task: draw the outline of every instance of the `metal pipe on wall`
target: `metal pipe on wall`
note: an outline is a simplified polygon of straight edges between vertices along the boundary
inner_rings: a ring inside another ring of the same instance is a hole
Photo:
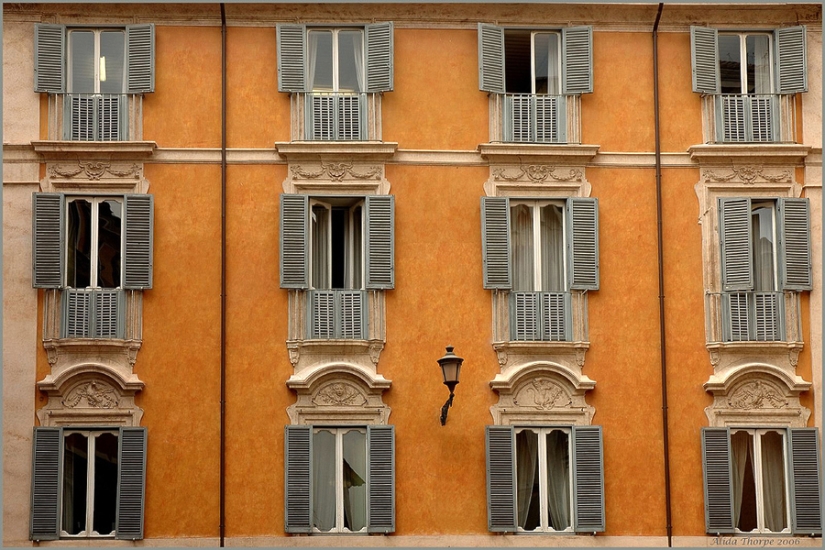
[[[226,362],[226,184],[227,180],[226,175],[227,164],[226,157],[227,148],[226,139],[226,100],[227,78],[226,49],[226,27],[225,6],[222,2],[220,6],[221,20],[221,75],[222,79],[221,98],[221,277],[220,366],[220,464],[219,525],[220,547],[225,547],[225,444]]]

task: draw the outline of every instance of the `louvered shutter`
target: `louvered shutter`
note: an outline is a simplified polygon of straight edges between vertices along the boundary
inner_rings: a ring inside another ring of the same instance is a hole
[[[706,530],[708,534],[734,533],[730,437],[728,428],[702,428],[703,476],[704,482]]]
[[[327,290],[313,290],[309,292],[310,298],[310,311],[309,328],[310,332],[308,336],[311,339],[330,339],[336,337],[334,316],[335,308],[335,291]]]
[[[574,531],[579,532],[603,532],[605,528],[604,489],[603,446],[601,426],[580,426],[572,428],[573,444],[573,467],[575,520]]]
[[[93,291],[83,290],[65,289],[62,294],[62,307],[61,334],[63,338],[85,338],[92,337],[92,299]]]
[[[282,92],[301,92],[306,91],[305,59],[306,55],[306,30],[304,25],[284,24],[278,24],[276,28],[277,38],[278,78],[278,89]]]
[[[308,235],[309,231],[308,204],[308,197],[304,195],[281,195],[280,210],[280,287],[303,289],[308,288]]]
[[[368,533],[382,533],[386,534],[395,532],[395,447],[394,426],[368,426],[368,440],[369,504],[368,511],[369,515],[368,528]]]
[[[521,341],[532,341],[541,339],[540,322],[540,298],[541,294],[536,292],[515,292],[511,294],[510,302],[511,306],[510,316],[511,320],[511,339]]]
[[[569,280],[571,289],[599,290],[599,258],[598,235],[598,203],[596,198],[569,198],[566,203],[568,231],[569,237],[568,241],[570,265],[569,270]]]
[[[355,291],[335,291],[340,301],[340,307],[336,309],[340,310],[339,328],[335,337],[350,339],[364,339],[365,335],[366,305],[366,293],[357,290]]]
[[[309,533],[311,529],[311,448],[312,426],[285,426],[285,532],[290,533]]]
[[[758,341],[775,341],[782,340],[783,333],[782,328],[783,315],[780,315],[781,309],[781,294],[773,292],[768,292],[764,293],[756,292],[754,294],[755,332],[752,339]]]
[[[59,25],[36,23],[35,27],[34,50],[34,92],[64,93],[66,88],[65,59],[65,26]]]
[[[393,90],[393,57],[394,53],[393,26],[392,21],[365,25],[366,86],[365,92],[384,92]]]
[[[67,140],[78,141],[91,141],[95,140],[95,105],[98,98],[90,97],[81,97],[74,95],[66,95],[64,99],[69,115],[64,121],[64,132]]]
[[[154,215],[153,200],[153,195],[145,194],[126,194],[124,198],[124,247],[123,260],[124,264],[123,287],[127,289],[151,289],[153,284],[153,219]]]
[[[718,56],[718,31],[713,28],[691,26],[692,88],[694,92],[709,94],[717,94],[721,92]]]
[[[484,289],[508,289],[512,288],[510,265],[510,257],[511,253],[509,228],[510,224],[509,201],[507,197],[482,197],[481,208],[483,271]]]
[[[121,427],[119,435],[118,487],[117,496],[116,523],[116,539],[134,540],[143,539],[147,440],[146,428],[140,427]]]
[[[750,198],[719,198],[719,228],[721,251],[721,270],[723,290],[727,291],[736,290],[751,290],[753,286],[751,248],[751,217]]]
[[[478,28],[479,78],[479,90],[501,94],[505,93],[505,68],[504,45],[504,29],[494,25],[479,23]]]
[[[123,291],[119,290],[99,290],[92,293],[93,303],[93,325],[92,336],[99,338],[124,338],[125,312],[125,295]]]
[[[515,435],[513,427],[507,426],[486,426],[486,454],[488,529],[493,532],[516,532],[517,528],[515,450]]]
[[[36,427],[33,433],[33,451],[31,513],[30,534],[31,540],[54,540],[58,538],[59,520],[59,506],[63,485],[61,475],[63,441],[61,428],[50,428]]]
[[[777,66],[777,86],[779,94],[789,94],[807,91],[806,48],[806,28],[801,26],[776,29],[775,34]]]
[[[753,316],[751,312],[752,309],[748,293],[742,292],[731,292],[722,294],[723,304],[723,335],[724,341],[751,341],[749,325],[750,326],[749,318]]]
[[[365,288],[370,289],[394,289],[394,197],[390,195],[371,195],[366,197],[365,205],[366,213],[366,232],[365,244],[366,266],[366,281]]]
[[[540,294],[542,315],[542,340],[551,341],[568,341],[571,339],[569,318],[571,309],[571,297],[570,293],[554,293],[544,292]]]
[[[98,114],[97,126],[95,132],[97,141],[118,141],[127,138],[124,131],[126,127],[125,121],[127,113],[126,105],[122,102],[123,96],[117,96],[113,97],[102,97],[94,99],[96,107],[95,109]]]
[[[778,201],[779,210],[780,240],[781,244],[780,255],[781,288],[785,290],[812,290],[812,270],[810,228],[810,204],[808,199],[785,198]]]
[[[65,258],[65,252],[63,244],[64,234],[65,198],[63,194],[51,193],[33,193],[32,204],[33,235],[32,274],[33,288],[58,288],[62,286]]]
[[[127,49],[127,93],[146,93],[154,91],[155,79],[154,69],[155,59],[155,31],[154,24],[126,25]]]
[[[822,535],[822,499],[821,488],[819,432],[817,428],[798,428],[789,430],[791,487],[792,497],[792,533],[803,535]]]
[[[588,26],[568,27],[562,29],[562,57],[563,61],[562,74],[562,88],[563,94],[572,94],[593,93],[592,38],[592,27]]]

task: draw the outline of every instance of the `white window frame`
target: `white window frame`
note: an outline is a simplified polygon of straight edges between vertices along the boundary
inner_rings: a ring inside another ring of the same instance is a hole
[[[309,200],[310,232],[308,246],[309,278],[309,288],[316,290],[332,290],[332,210],[337,207],[327,200],[321,198]],[[365,254],[366,210],[365,199],[360,200],[348,206],[341,206],[347,210],[347,214],[344,257],[345,269],[345,290],[364,290],[366,277],[365,266]],[[317,288],[312,284],[316,268],[313,262],[315,256],[314,252],[315,233],[317,225],[312,218],[314,214],[313,210],[317,205],[328,211],[329,220],[325,237],[327,244],[327,280],[330,282],[328,288]],[[356,208],[361,208],[361,244],[360,265],[358,269],[360,273],[360,285],[356,288],[354,284],[356,266],[354,264],[356,246],[354,237],[356,224],[353,214]]]
[[[309,43],[309,38],[312,33],[328,32],[332,34],[332,68],[333,86],[331,90],[326,89],[313,86],[312,92],[324,92],[339,93],[340,80],[339,75],[339,53],[338,34],[343,31],[357,32],[361,38],[361,81],[365,82],[366,75],[365,40],[364,32],[363,28],[355,27],[343,27],[325,28],[307,27],[307,43]],[[308,58],[305,65],[307,71],[310,66]],[[358,94],[366,92],[362,90],[354,93]],[[315,76],[313,75],[306,75],[311,79]],[[308,48],[307,55],[310,55]]]
[[[353,431],[364,434],[365,458],[367,454],[367,447],[369,438],[365,427],[352,426],[342,427],[318,426],[313,428],[312,432],[313,438],[316,433],[324,431],[331,432],[335,437],[335,488],[336,510],[334,527],[328,531],[321,531],[313,523],[311,531],[315,534],[362,534],[367,533],[369,525],[368,520],[360,531],[351,531],[345,527],[343,465],[344,460],[343,449],[343,436],[347,433]],[[366,492],[369,492],[369,479],[365,479]],[[314,460],[310,467],[314,469]]]
[[[99,283],[98,275],[99,233],[99,207],[101,203],[111,201],[120,204],[121,220],[120,245],[121,257],[120,281],[116,287],[107,290],[122,289],[125,265],[123,261],[125,246],[124,218],[125,202],[122,196],[66,196],[65,241],[67,259],[63,279],[65,288],[80,288],[69,285],[68,276],[69,271],[68,252],[72,244],[69,238],[69,226],[70,222],[68,213],[72,203],[81,200],[91,203],[91,233],[90,280],[91,285],[83,288],[87,289],[102,289]]]
[[[771,222],[772,254],[772,262],[773,284],[771,289],[765,290],[761,290],[761,292],[779,292],[779,249],[777,225],[777,204],[775,200],[756,200],[751,200],[751,224],[757,209],[766,208],[770,210]],[[754,289],[756,286],[756,256],[758,252],[756,243],[752,241],[751,246],[752,261],[751,262],[751,270],[754,271]],[[760,290],[754,290],[760,293]]]
[[[558,76],[558,84],[559,90],[555,93],[547,93],[542,95],[561,95],[561,76],[563,68],[562,65],[562,57],[561,53],[562,47],[562,43],[561,32],[557,31],[542,30],[531,31],[531,94],[537,94],[535,87],[536,83],[536,36],[540,34],[552,35],[556,36],[557,45],[556,62],[556,68]]]
[[[121,94],[126,92],[127,81],[126,76],[126,71],[128,51],[126,32],[125,28],[117,27],[105,28],[84,28],[67,28],[67,80],[66,84],[68,93],[89,93],[100,94],[100,89],[101,57],[100,44],[101,34],[104,32],[120,32],[123,40],[123,50],[124,58],[122,62],[124,73],[121,78],[122,83],[121,88]],[[80,32],[89,32],[93,33],[94,39],[94,58],[93,62],[94,74],[94,90],[91,92],[77,92],[72,89],[73,75],[73,42],[72,35]]]
[[[533,292],[569,292],[567,248],[568,250],[567,213],[564,201],[537,199],[529,199],[511,198],[509,205],[511,212],[515,207],[524,205],[530,209],[533,221],[532,233],[533,263]],[[562,249],[561,253],[562,269],[562,289],[554,291],[540,288],[542,279],[542,250],[540,234],[541,226],[541,209],[547,206],[554,206],[560,209],[562,217]],[[511,215],[509,230],[512,232],[515,221]],[[511,292],[520,292],[514,290]]]
[[[748,94],[747,89],[747,37],[752,36],[766,36],[768,39],[768,49],[769,61],[768,65],[769,75],[770,91],[763,94],[775,94],[775,79],[774,55],[774,46],[772,33],[766,32],[726,32],[720,31],[718,35],[720,40],[724,36],[735,36],[739,38],[740,61],[740,86],[742,90],[740,93],[744,95]]]

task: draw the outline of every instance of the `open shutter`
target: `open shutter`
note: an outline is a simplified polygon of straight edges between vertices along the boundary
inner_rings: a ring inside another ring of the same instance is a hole
[[[366,281],[365,288],[370,289],[394,289],[394,197],[390,195],[371,195],[366,197],[365,205],[366,213],[366,232],[365,244],[366,266]]]
[[[702,428],[703,475],[704,481],[706,530],[708,534],[734,533],[730,437],[728,428]]]
[[[378,92],[391,91],[393,87],[393,22],[384,22],[382,23],[370,24],[365,26],[366,92]]]
[[[153,195],[145,194],[129,194],[124,196],[124,251],[123,255],[124,267],[123,286],[127,289],[152,289],[153,280]]]
[[[588,26],[579,27],[567,27],[562,29],[562,55],[563,61],[562,84],[562,90],[564,94],[593,93],[592,34],[592,27]]]
[[[285,532],[290,533],[309,533],[311,529],[311,445],[312,426],[285,426]]]
[[[517,532],[516,500],[515,441],[515,433],[512,426],[486,426],[486,460],[487,482],[488,530],[495,532]]]
[[[65,26],[60,25],[36,23],[35,27],[34,50],[34,92],[64,93],[66,88],[65,59]]]
[[[785,290],[812,290],[812,270],[810,228],[810,207],[808,199],[785,198],[778,201],[781,249],[780,256],[781,288]]]
[[[574,531],[579,532],[603,532],[605,528],[603,451],[602,431],[601,426],[580,426],[573,428],[573,468],[575,511],[575,520]]]
[[[308,288],[308,195],[281,195],[280,210],[280,287],[303,289]]]
[[[155,50],[155,31],[154,24],[126,25],[127,45],[127,93],[146,93],[154,91],[155,80],[154,76]]]
[[[694,92],[709,94],[717,94],[721,92],[718,56],[718,31],[714,28],[691,26],[691,33],[692,86]]]
[[[817,428],[798,428],[789,430],[791,478],[790,484],[792,495],[792,533],[803,535],[822,535],[822,504],[819,443],[819,433]]]
[[[63,242],[65,202],[64,194],[50,193],[34,193],[32,206],[33,234],[32,274],[33,288],[58,288],[62,285],[65,257]]]
[[[136,540],[143,538],[145,490],[147,437],[146,427],[121,427],[119,435],[118,487],[116,517],[116,539]]]
[[[54,540],[58,538],[59,518],[58,513],[61,494],[62,480],[60,475],[62,462],[62,428],[34,428],[33,445],[32,490],[30,536],[31,540]]]
[[[723,290],[727,291],[736,290],[751,290],[753,286],[751,248],[751,217],[750,198],[719,198],[719,230],[721,250],[721,270]]]
[[[505,93],[505,78],[504,35],[503,28],[494,25],[479,23],[478,28],[479,78],[479,90],[501,94]]]
[[[278,89],[282,92],[301,92],[306,91],[305,61],[306,53],[306,30],[304,25],[286,24],[278,24],[276,28],[277,36],[278,78]]]
[[[599,290],[598,214],[598,203],[596,198],[569,198],[566,205],[567,212],[569,259],[570,257],[569,280],[571,289]]]
[[[806,48],[806,28],[801,26],[777,29],[775,33],[777,78],[777,89],[780,94],[790,94],[807,91]]]
[[[368,426],[369,494],[369,512],[368,533],[382,533],[387,534],[395,531],[395,447],[394,426]]]
[[[483,270],[484,289],[508,289],[512,287],[510,267],[510,237],[509,202],[507,197],[482,197],[481,206]]]

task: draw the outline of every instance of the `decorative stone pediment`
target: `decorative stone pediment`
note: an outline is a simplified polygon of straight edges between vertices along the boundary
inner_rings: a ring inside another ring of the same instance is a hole
[[[561,165],[554,163],[545,163],[520,159],[513,159],[516,163],[490,164],[490,177],[484,184],[484,189],[487,196],[502,196],[559,199],[570,197],[589,197],[591,192],[591,186],[585,177],[585,164],[569,165]]]

